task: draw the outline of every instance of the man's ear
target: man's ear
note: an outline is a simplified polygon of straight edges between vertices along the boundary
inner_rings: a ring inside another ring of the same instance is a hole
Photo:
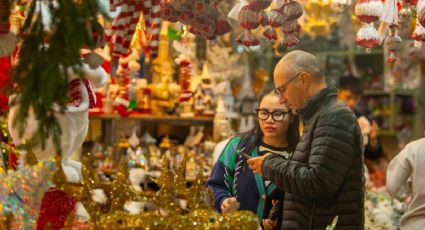
[[[310,87],[312,79],[311,78],[310,74],[306,72],[304,72],[300,74],[300,77],[302,85],[304,89],[308,89]]]

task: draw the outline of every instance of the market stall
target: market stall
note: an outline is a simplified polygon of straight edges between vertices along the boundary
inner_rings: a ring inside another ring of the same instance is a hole
[[[255,214],[242,210],[222,214],[215,211],[213,192],[204,186],[227,140],[237,134],[251,130],[256,124],[259,95],[274,89],[273,70],[280,58],[289,51],[300,49],[313,53],[320,61],[328,86],[337,86],[342,77],[350,76],[361,80],[364,91],[355,109],[368,117],[358,121],[364,138],[369,137],[374,123],[379,127],[379,143],[384,153],[373,160],[366,160],[365,229],[397,229],[406,205],[391,198],[385,191],[385,174],[388,163],[409,141],[422,137],[425,129],[424,108],[425,85],[423,79],[425,28],[425,1],[335,0],[251,0],[231,1],[209,0],[118,0],[106,1],[84,0],[29,1],[5,0],[0,2],[0,86],[1,138],[0,177],[0,229],[258,229],[260,225]]]

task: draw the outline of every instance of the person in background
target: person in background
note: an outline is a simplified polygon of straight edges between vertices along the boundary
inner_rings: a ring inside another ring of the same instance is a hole
[[[349,108],[353,111],[358,119],[362,132],[364,136],[363,140],[365,145],[365,149],[364,154],[365,158],[371,160],[375,160],[382,156],[383,152],[381,143],[381,139],[379,136],[379,128],[377,123],[364,114],[359,113],[356,109],[359,102],[363,94],[364,89],[362,80],[358,78],[351,76],[348,76],[340,78],[337,91],[338,100],[339,99],[346,103]]]
[[[361,133],[356,117],[350,109],[336,97],[336,89],[327,87],[324,74],[322,73],[320,61],[313,55],[303,51],[297,50],[288,53],[279,61],[274,70],[274,83],[281,103],[286,103],[290,109],[298,114],[304,124],[303,134],[291,158],[287,159],[279,158],[273,155],[261,156],[249,159],[248,163],[251,170],[269,180],[285,193],[281,230],[322,230],[336,223],[336,229],[364,230],[364,206],[363,145]]]
[[[400,221],[400,226],[402,230],[414,230],[425,229],[425,166],[425,137],[407,144],[403,150],[391,161],[387,170],[387,181],[386,188],[388,193],[394,198],[402,202],[407,202],[407,209]]]
[[[279,221],[273,218],[269,219],[269,215],[274,203],[276,203],[278,212],[276,216],[281,216],[282,208],[278,208],[282,203],[280,200],[282,196],[281,191],[274,184],[258,175],[254,175],[252,171],[247,167],[246,158],[271,154],[279,158],[287,159],[294,150],[299,138],[299,134],[298,130],[299,124],[298,118],[292,114],[286,105],[280,104],[278,96],[272,91],[261,97],[259,108],[256,109],[258,120],[255,128],[248,132],[240,134],[230,139],[216,162],[209,179],[207,185],[212,187],[214,194],[216,209],[220,212],[225,213],[229,211],[238,209],[243,210],[248,210],[256,213],[258,217],[265,229],[274,229]],[[244,157],[240,152],[249,155]]]

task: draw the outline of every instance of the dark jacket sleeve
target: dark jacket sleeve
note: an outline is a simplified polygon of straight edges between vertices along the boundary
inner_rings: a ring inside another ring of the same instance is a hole
[[[217,161],[213,168],[212,172],[206,186],[210,186],[213,190],[215,203],[215,207],[218,212],[221,212],[221,205],[224,199],[231,197],[230,191],[228,189],[226,185],[226,181],[225,174],[228,173],[229,168],[228,170],[226,167],[221,161]]]
[[[356,151],[355,143],[360,141],[356,141],[354,135],[359,134],[359,130],[355,117],[350,113],[342,109],[336,111],[318,118],[316,127],[312,134],[311,150],[308,162],[304,163],[293,160],[286,160],[271,156],[265,159],[263,165],[263,173],[265,177],[273,182],[283,191],[295,195],[317,199],[322,199],[329,200],[334,198],[355,157],[361,151]]]

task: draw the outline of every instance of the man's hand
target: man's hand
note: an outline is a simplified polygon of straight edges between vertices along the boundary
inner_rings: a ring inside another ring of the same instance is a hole
[[[258,174],[262,176],[263,175],[262,170],[262,166],[264,159],[268,156],[272,154],[270,153],[268,153],[262,156],[252,158],[248,160],[247,161],[249,167],[253,172]]]
[[[235,197],[232,197],[224,199],[221,206],[221,210],[223,214],[234,211],[238,210],[240,208],[240,204],[236,199]]]

